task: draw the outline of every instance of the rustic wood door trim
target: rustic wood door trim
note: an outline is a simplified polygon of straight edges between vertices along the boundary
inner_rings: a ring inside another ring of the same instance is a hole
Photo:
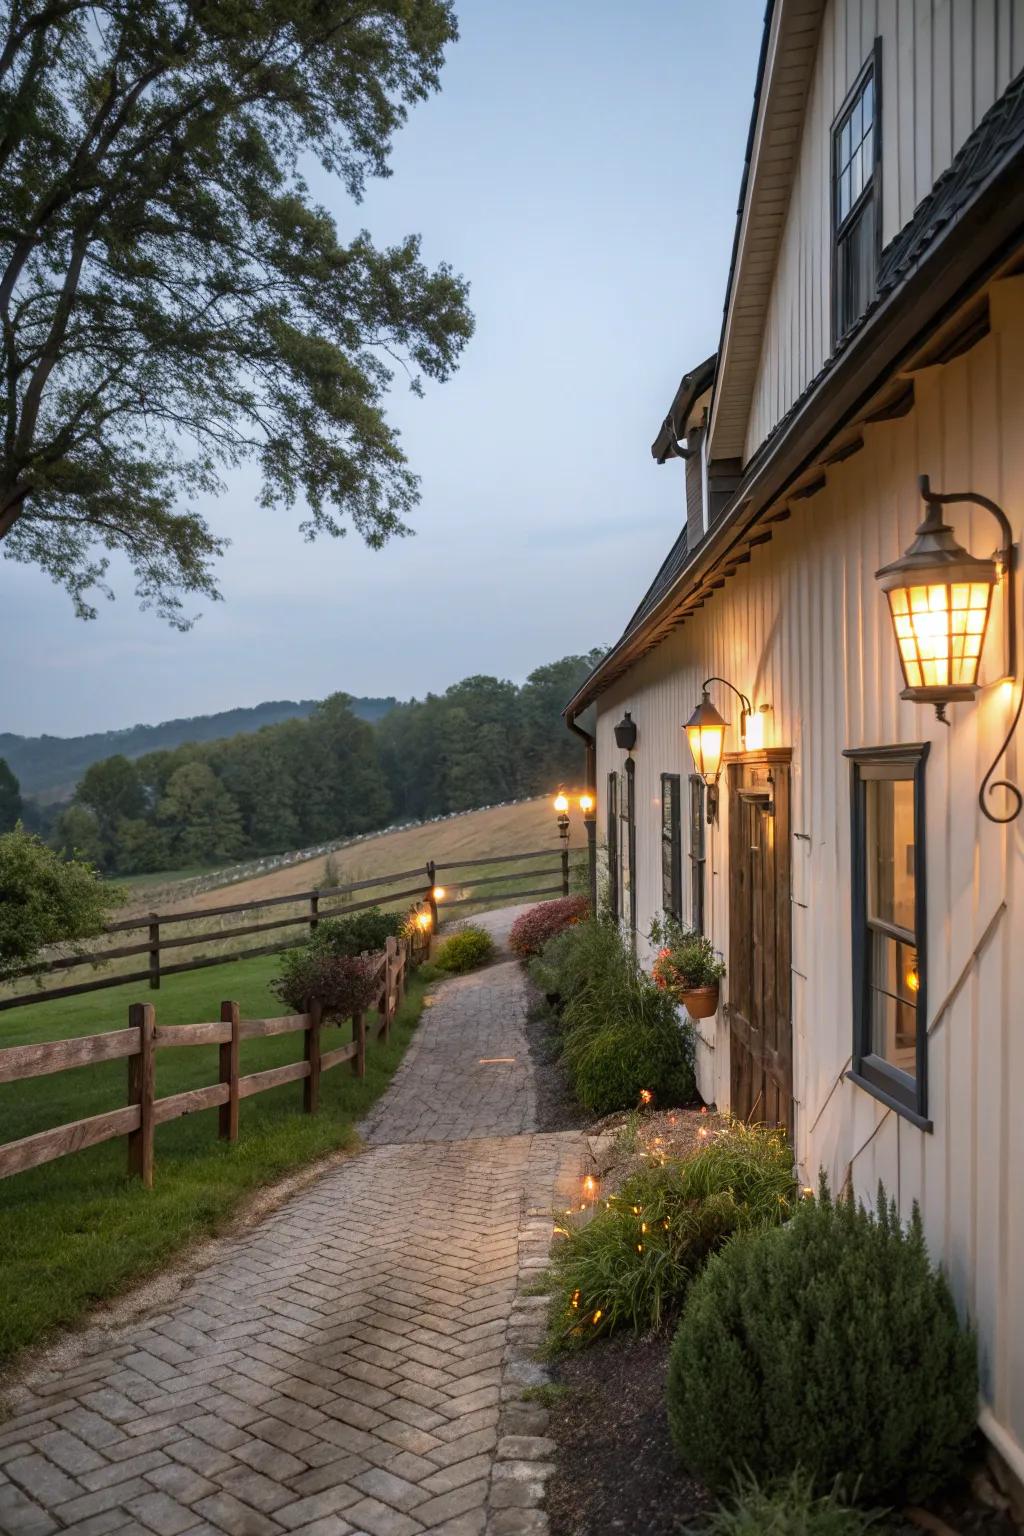
[[[790,752],[783,748],[747,754],[731,754],[726,767],[729,803],[729,909],[728,1002],[724,1011],[730,1030],[730,1069],[733,1113],[745,1119],[792,1128],[793,1105],[791,934],[791,871]]]

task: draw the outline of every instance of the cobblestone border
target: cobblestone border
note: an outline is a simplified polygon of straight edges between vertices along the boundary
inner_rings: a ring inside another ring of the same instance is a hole
[[[529,1293],[548,1266],[554,1232],[552,1195],[559,1206],[574,1196],[585,1154],[585,1142],[580,1138],[579,1160],[575,1166],[552,1166],[555,1154],[549,1153],[530,1168],[519,1232],[517,1292],[509,1319],[503,1361],[499,1437],[489,1490],[486,1536],[547,1536],[550,1521],[542,1508],[548,1479],[554,1474],[556,1442],[547,1435],[551,1416],[546,1408],[523,1398],[524,1388],[546,1384],[551,1377],[548,1368],[535,1357],[546,1335],[549,1297]]]

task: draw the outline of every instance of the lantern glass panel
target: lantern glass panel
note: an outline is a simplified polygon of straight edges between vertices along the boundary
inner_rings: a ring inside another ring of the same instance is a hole
[[[975,687],[977,679],[993,590],[989,582],[937,582],[892,588],[888,594],[890,610],[906,683],[909,688]]]
[[[706,724],[686,727],[689,746],[697,771],[709,782],[717,779],[720,769],[724,743],[724,724]]]

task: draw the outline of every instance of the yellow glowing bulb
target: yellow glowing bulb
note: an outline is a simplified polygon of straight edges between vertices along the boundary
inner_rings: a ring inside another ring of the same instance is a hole
[[[920,976],[915,966],[907,971],[905,979],[908,990],[915,993],[919,991],[920,987]]]
[[[594,809],[595,803],[594,799],[590,794],[584,793],[579,798],[579,804],[581,812],[585,815],[589,814]]]
[[[564,792],[559,792],[554,801],[554,810],[560,815],[569,813],[569,801]]]
[[[765,715],[757,710],[747,715],[745,724],[744,745],[746,751],[752,751],[761,750],[765,743]]]
[[[429,912],[422,912],[418,914],[416,921],[421,930],[425,931],[429,929],[431,925],[431,918]]]
[[[444,887],[437,885],[432,888],[432,897],[435,902],[443,900],[446,895],[446,891]]]

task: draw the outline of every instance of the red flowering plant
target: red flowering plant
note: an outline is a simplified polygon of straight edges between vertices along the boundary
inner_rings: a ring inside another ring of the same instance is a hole
[[[651,941],[660,945],[652,969],[653,981],[680,1002],[686,993],[703,988],[716,987],[725,973],[725,964],[707,937],[682,927],[669,919],[652,923]]]
[[[549,940],[566,929],[586,920],[591,915],[587,897],[578,895],[541,903],[521,915],[512,926],[509,936],[510,948],[523,959],[539,955]]]

